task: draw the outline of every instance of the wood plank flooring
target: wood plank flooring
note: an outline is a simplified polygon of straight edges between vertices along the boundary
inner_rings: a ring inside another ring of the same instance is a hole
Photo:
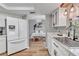
[[[30,48],[29,49],[25,49],[25,50],[19,52],[12,55],[10,56],[48,56],[49,54],[48,55],[48,50],[49,49],[45,48],[44,42],[46,41],[42,40],[37,40],[39,41],[30,41]],[[4,55],[6,55],[5,53]]]

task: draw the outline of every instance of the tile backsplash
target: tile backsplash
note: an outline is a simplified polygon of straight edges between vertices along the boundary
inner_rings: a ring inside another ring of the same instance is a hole
[[[68,35],[68,29],[67,31],[66,27],[52,27],[48,29],[48,32],[57,32],[58,34],[59,30],[62,34],[64,34]]]

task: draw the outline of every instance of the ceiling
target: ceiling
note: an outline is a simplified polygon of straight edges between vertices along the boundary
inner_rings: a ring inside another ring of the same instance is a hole
[[[57,3],[3,3],[1,4],[0,5],[0,11],[11,13],[13,13],[19,15],[24,15],[30,13],[28,12],[33,12],[33,11],[37,14],[51,14],[53,10],[59,6],[59,4]]]

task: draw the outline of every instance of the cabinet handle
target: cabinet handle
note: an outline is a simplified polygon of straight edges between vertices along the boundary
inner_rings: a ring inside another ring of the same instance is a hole
[[[24,42],[26,40],[21,40],[23,41],[16,41],[10,43],[15,44],[16,44]]]
[[[55,49],[54,51],[54,55],[57,56],[57,53]]]
[[[59,46],[54,43],[53,44],[57,47]]]

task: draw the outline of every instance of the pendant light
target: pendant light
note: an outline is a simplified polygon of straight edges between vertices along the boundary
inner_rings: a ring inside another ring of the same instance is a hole
[[[68,13],[66,9],[65,10],[64,15],[66,16]]]
[[[73,3],[70,10],[70,12],[74,12],[75,10]]]

